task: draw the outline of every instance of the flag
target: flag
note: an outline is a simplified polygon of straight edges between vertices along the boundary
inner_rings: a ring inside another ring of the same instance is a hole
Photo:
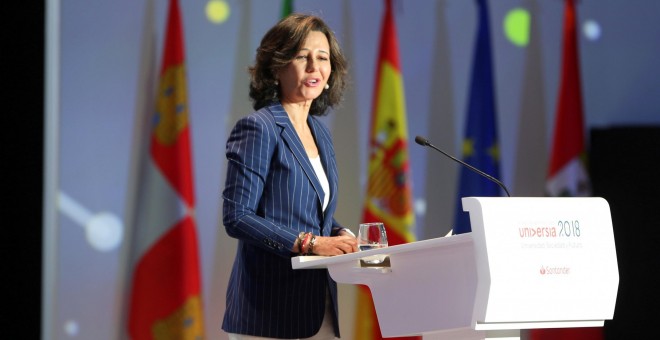
[[[564,12],[562,71],[552,145],[546,190],[548,196],[587,196],[591,195],[589,180],[585,164],[586,152],[584,137],[583,111],[579,65],[575,0],[566,0]],[[603,339],[604,335],[602,327],[592,327],[590,328],[571,328],[533,329],[529,331],[529,340],[540,340],[561,339],[565,340],[578,339],[582,340]]]
[[[494,88],[494,77],[492,63],[488,8],[485,0],[477,0],[478,14],[478,25],[474,53],[465,130],[465,135],[462,145],[462,160],[469,164],[496,178],[499,178],[499,148],[497,136],[496,115],[496,106]],[[468,213],[463,212],[461,198],[469,196],[500,196],[500,189],[498,185],[462,166],[459,171],[459,184],[456,207],[453,234],[459,234],[471,231]]]
[[[408,140],[403,83],[398,52],[398,44],[391,0],[386,0],[384,20],[382,28],[371,119],[367,191],[365,197],[362,222],[383,222],[386,227],[389,245],[403,244],[415,240],[413,232],[414,218],[409,170]],[[356,318],[355,331],[355,339],[382,339],[380,329],[369,289],[365,285],[357,288],[356,314],[361,317]]]
[[[546,191],[548,196],[587,196],[591,195],[589,180],[585,165],[586,151],[584,137],[583,111],[577,40],[576,13],[574,0],[566,0],[564,16],[563,41],[562,72],[552,145]]]
[[[133,234],[131,246],[130,265],[132,272],[128,316],[128,334],[131,339],[203,339],[203,321],[199,261],[196,228],[194,217],[194,196],[189,117],[185,76],[183,34],[178,0],[170,0],[162,62],[153,112],[144,112],[149,118],[148,146],[140,160],[135,211],[131,224]]]
[[[289,15],[293,12],[293,0],[283,0],[282,4],[281,17],[283,18]]]

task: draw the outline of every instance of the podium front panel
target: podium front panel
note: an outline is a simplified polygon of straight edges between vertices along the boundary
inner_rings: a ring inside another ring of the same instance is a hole
[[[462,199],[464,211],[469,211],[477,262],[478,281],[474,317],[474,323],[543,322],[583,320],[605,320],[613,317],[619,278],[609,205],[603,198],[509,198],[467,197]]]

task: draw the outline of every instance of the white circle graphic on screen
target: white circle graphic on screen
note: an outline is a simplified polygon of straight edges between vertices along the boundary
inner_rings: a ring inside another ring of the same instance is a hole
[[[61,212],[85,229],[86,238],[90,245],[96,250],[104,252],[113,250],[119,247],[122,240],[124,227],[120,219],[114,214],[107,212],[102,212],[94,214],[65,193],[60,190],[59,197],[59,208]]]
[[[424,216],[426,213],[427,206],[426,203],[427,203],[425,199],[423,198],[419,198],[414,201],[414,207],[415,213],[419,216]]]
[[[597,21],[592,20],[588,20],[586,21],[585,21],[582,28],[583,32],[583,33],[587,39],[591,41],[595,41],[599,39],[601,35],[601,28]]]
[[[69,320],[65,322],[64,326],[64,330],[66,334],[70,337],[74,337],[78,335],[79,331],[79,326],[77,322],[73,320]]]
[[[103,212],[93,216],[92,218],[87,221],[86,230],[86,237],[88,242],[96,249],[100,251],[109,251],[118,247],[121,241],[123,232],[122,223],[116,215],[107,212]]]

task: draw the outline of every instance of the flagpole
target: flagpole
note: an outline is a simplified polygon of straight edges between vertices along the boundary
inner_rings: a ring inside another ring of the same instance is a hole
[[[45,96],[44,101],[45,125],[44,142],[43,215],[43,237],[42,270],[41,299],[42,303],[41,318],[41,339],[45,340],[52,339],[54,335],[60,333],[56,329],[58,298],[58,282],[59,254],[58,250],[59,230],[58,207],[59,151],[60,103],[60,66],[61,0],[56,0],[46,1],[46,21]]]

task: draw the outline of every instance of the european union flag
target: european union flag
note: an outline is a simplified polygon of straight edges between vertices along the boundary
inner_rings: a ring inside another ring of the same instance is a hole
[[[496,113],[495,104],[493,69],[492,65],[488,10],[486,0],[477,0],[478,12],[479,17],[469,95],[468,109],[466,118],[465,135],[462,148],[462,159],[469,164],[496,178],[499,178],[499,148],[497,140]],[[462,211],[461,198],[471,196],[500,196],[500,189],[498,185],[462,166],[459,176],[459,185],[453,234],[459,234],[471,231],[468,213]]]

